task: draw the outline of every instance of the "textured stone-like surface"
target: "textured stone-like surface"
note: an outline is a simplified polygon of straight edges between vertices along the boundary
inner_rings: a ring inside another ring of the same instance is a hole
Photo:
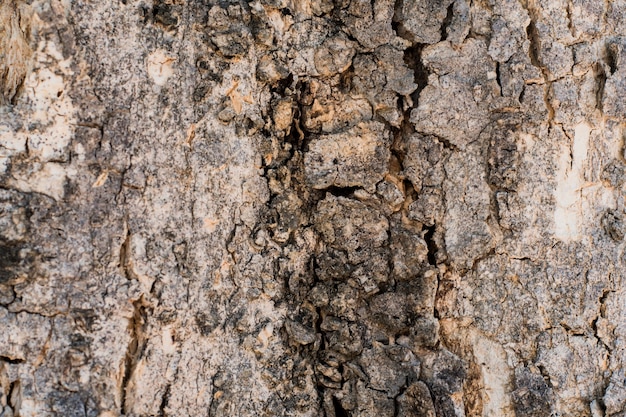
[[[626,409],[625,367],[624,236],[626,45],[625,1],[579,0],[541,1],[321,0],[126,0],[122,1],[0,0],[0,416],[455,416],[623,416]]]

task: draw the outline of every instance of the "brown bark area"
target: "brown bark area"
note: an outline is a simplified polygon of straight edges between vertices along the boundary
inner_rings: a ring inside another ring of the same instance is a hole
[[[162,0],[120,1],[0,0],[0,416],[459,416],[626,416],[624,377],[624,123],[626,2],[591,0],[532,1],[402,0]]]

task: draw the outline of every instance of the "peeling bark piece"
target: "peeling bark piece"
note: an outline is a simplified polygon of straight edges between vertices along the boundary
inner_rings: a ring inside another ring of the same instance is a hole
[[[348,96],[343,96],[341,100],[334,100],[329,97],[320,97],[315,99],[312,105],[303,107],[302,122],[304,128],[311,132],[336,133],[344,131],[362,122],[367,121],[372,119],[372,107],[368,101],[364,99],[354,99]]]
[[[382,123],[374,122],[364,122],[342,133],[323,135],[313,139],[309,146],[309,151],[304,155],[305,173],[307,181],[313,188],[322,189],[333,187],[362,187],[374,193],[376,184],[382,179],[387,171],[390,154],[389,147],[389,134]]]

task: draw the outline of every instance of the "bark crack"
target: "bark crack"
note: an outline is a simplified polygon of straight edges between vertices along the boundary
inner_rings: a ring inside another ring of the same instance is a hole
[[[123,364],[122,379],[120,385],[120,413],[124,415],[128,413],[129,409],[129,398],[132,393],[132,389],[130,382],[139,360],[142,356],[144,345],[144,338],[143,329],[146,323],[146,319],[145,304],[142,295],[141,298],[133,302],[133,314],[129,322],[128,329],[130,336]]]

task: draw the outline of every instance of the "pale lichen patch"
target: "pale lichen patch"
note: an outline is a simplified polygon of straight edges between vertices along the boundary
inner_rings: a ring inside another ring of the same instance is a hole
[[[174,63],[176,59],[168,55],[165,51],[158,49],[149,55],[146,62],[147,72],[149,76],[155,84],[160,86],[164,85],[167,81],[174,73]]]
[[[507,361],[507,355],[502,345],[491,339],[471,325],[467,326],[462,320],[455,320],[445,319],[440,321],[442,332],[447,340],[455,345],[463,348],[468,354],[468,359],[473,358],[473,362],[479,366],[479,380],[475,382],[474,389],[478,389],[482,400],[482,416],[508,416],[513,417],[515,414],[510,396],[512,376],[512,371]]]
[[[8,182],[11,187],[24,192],[35,192],[47,195],[58,200],[62,198],[64,194],[64,185],[67,177],[67,173],[64,166],[61,164],[51,162],[43,165],[40,169],[27,176],[21,177],[15,177]]]
[[[558,164],[557,183],[555,194],[556,208],[554,214],[555,236],[565,242],[580,240],[583,216],[582,191],[584,183],[584,170],[588,152],[591,129],[589,123],[583,122],[575,127],[573,143],[570,154],[568,147],[564,145]]]
[[[69,159],[69,146],[73,138],[76,112],[72,101],[67,92],[69,88],[68,79],[73,75],[69,59],[63,60],[63,55],[56,44],[43,38],[38,44],[32,60],[33,70],[23,81],[23,95],[19,101],[29,104],[29,111],[27,115],[29,130],[6,127],[0,130],[0,146],[3,151],[0,155],[0,164],[6,168],[10,159],[19,153],[25,154],[33,162],[27,170],[14,170],[8,184],[21,191],[41,193],[57,199],[63,198],[66,178],[72,173],[65,167]],[[57,64],[56,70],[51,69],[50,62]],[[40,20],[34,19],[33,25],[42,24]]]

